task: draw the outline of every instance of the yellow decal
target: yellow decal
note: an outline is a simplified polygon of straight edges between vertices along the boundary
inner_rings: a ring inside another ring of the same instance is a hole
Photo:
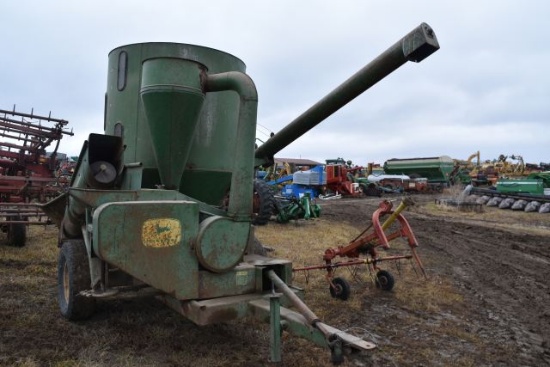
[[[147,247],[159,248],[175,246],[181,242],[181,225],[179,219],[167,218],[158,218],[156,219],[150,219],[145,221],[142,226],[142,244]]]

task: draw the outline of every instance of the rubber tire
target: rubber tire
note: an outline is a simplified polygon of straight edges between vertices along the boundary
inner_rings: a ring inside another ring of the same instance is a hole
[[[263,225],[267,224],[271,217],[274,211],[275,203],[275,199],[272,192],[270,187],[265,181],[259,180],[254,180],[254,194],[255,200],[258,204],[254,211],[254,217],[252,223],[255,225]]]
[[[376,186],[372,184],[369,184],[368,186],[365,184],[360,184],[360,187],[365,197],[366,196],[380,197],[382,196],[382,192]]]
[[[346,300],[349,298],[350,294],[350,287],[349,283],[343,278],[337,277],[332,280],[332,282],[335,287],[329,286],[329,290],[332,297],[334,298],[338,298],[342,300]]]
[[[26,225],[19,223],[8,224],[7,237],[8,235],[7,245],[15,247],[24,247],[26,243]]]
[[[81,241],[65,241],[60,250],[58,260],[58,302],[62,316],[71,321],[83,320],[92,316],[95,310],[95,299],[91,297],[85,297],[78,294],[82,291],[91,288],[91,281],[88,257],[84,243]]]
[[[390,272],[384,270],[380,270],[376,275],[376,287],[386,291],[390,291],[394,288],[395,282],[394,278]]]

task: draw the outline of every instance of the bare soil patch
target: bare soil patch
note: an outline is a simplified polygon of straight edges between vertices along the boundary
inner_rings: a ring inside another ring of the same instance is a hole
[[[381,323],[386,324],[386,332],[394,328],[396,335],[402,334],[399,343],[408,360],[399,361],[398,365],[466,365],[471,361],[472,365],[503,366],[535,366],[550,365],[550,295],[548,279],[550,275],[550,218],[547,214],[516,212],[496,208],[484,207],[482,213],[461,213],[455,209],[437,206],[432,196],[416,197],[418,204],[410,208],[405,214],[420,244],[419,252],[427,265],[430,278],[450,283],[455,291],[463,297],[462,302],[452,302],[433,312],[412,312],[391,301],[380,305],[379,298],[373,299],[371,307],[384,309],[384,313],[377,313]],[[346,221],[357,226],[363,225],[364,213],[371,213],[378,201],[368,200],[357,201],[337,201],[324,206],[325,218]],[[415,351],[428,345],[433,358],[429,360],[417,359]],[[440,328],[455,329],[451,332],[441,332]],[[410,325],[402,319],[417,320]],[[395,359],[386,362],[394,363]]]

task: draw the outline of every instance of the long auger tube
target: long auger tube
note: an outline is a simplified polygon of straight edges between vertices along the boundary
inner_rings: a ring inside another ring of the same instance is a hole
[[[439,49],[439,45],[435,33],[429,25],[422,23],[417,27],[327,95],[268,140],[256,150],[255,156],[257,160],[256,165],[265,164],[271,162],[274,155],[331,115],[352,100],[394,71],[408,61],[419,62]]]

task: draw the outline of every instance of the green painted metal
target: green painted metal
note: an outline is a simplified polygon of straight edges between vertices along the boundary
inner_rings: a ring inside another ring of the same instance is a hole
[[[543,180],[534,178],[525,178],[509,179],[499,178],[496,183],[496,191],[500,193],[523,193],[537,195],[544,195],[544,189]]]
[[[269,296],[270,304],[270,362],[274,362],[276,363],[282,361],[281,354],[281,336],[282,332],[281,328],[280,305],[280,300],[281,294],[274,293]]]
[[[535,172],[530,174],[525,178],[532,179],[537,179],[542,181],[544,188],[550,188],[550,171],[545,171],[547,172]]]
[[[386,174],[418,175],[418,177],[423,177],[428,179],[428,182],[438,182],[447,183],[450,179],[450,175],[454,168],[454,163],[453,159],[447,156],[441,156],[437,157],[416,158],[396,159],[391,159],[385,162],[383,167]]]
[[[256,267],[245,262],[241,262],[229,271],[223,273],[206,271],[199,271],[199,299],[207,299],[235,295],[256,293],[262,290],[262,286],[256,282]]]
[[[196,237],[199,228],[197,203],[182,201],[131,201],[129,202],[114,202],[101,205],[95,209],[93,216],[93,250],[97,256],[147,284],[168,294],[172,294],[179,299],[193,299],[198,297],[199,291],[198,273],[199,269],[197,258],[191,255],[192,240]]]
[[[169,189],[178,189],[190,150],[197,122],[206,95],[202,92],[200,77],[205,68],[201,64],[187,60],[171,58],[155,58],[144,61],[142,68],[142,77],[140,94],[156,159],[156,163],[162,185]]]
[[[109,55],[109,69],[107,85],[105,120],[105,133],[111,135],[122,135],[126,146],[123,159],[125,164],[137,162],[141,162],[143,169],[142,188],[153,188],[162,183],[150,133],[147,115],[140,93],[144,82],[148,83],[151,63],[156,64],[156,59],[163,59],[156,65],[172,62],[174,67],[183,63],[203,65],[209,75],[228,72],[245,72],[245,64],[239,59],[227,53],[206,47],[185,44],[156,42],[126,45],[113,49]],[[180,192],[212,205],[219,205],[230,185],[233,170],[238,128],[240,99],[237,93],[228,90],[215,93],[207,93],[191,140],[185,170],[182,174]],[[182,78],[187,82],[188,77],[177,73],[174,81],[163,79],[172,77],[172,69],[155,77],[167,86],[173,84],[182,87]],[[179,141],[190,138],[185,136],[172,136],[175,146]],[[205,183],[217,183],[208,190],[203,190]],[[249,149],[253,151],[254,138],[252,136]],[[170,164],[175,164],[174,159],[169,159]],[[196,79],[191,83],[196,88]],[[161,112],[169,115],[169,111]]]
[[[98,297],[112,291],[109,281],[111,270],[124,273],[124,287],[132,288],[136,279],[159,291],[164,302],[199,325],[222,322],[252,315],[274,319],[273,333],[280,334],[281,317],[291,330],[323,346],[330,346],[329,337],[347,335],[322,323],[300,298],[301,292],[287,285],[292,282],[292,262],[247,254],[247,246],[252,236],[252,202],[254,167],[258,161],[268,162],[276,150],[291,142],[342,106],[407,61],[420,61],[439,48],[434,32],[424,23],[414,30],[260,148],[254,152],[258,93],[241,60],[224,52],[200,46],[170,43],[142,43],[118,47],[109,53],[109,68],[105,108],[104,135],[92,134],[84,145],[68,195],[44,208],[53,211],[66,210],[62,220],[57,216],[61,230],[60,243],[69,239],[83,239],[89,255],[92,286],[89,295]],[[300,313],[268,305],[265,298],[276,287],[283,292],[282,304],[291,303]],[[372,349],[373,345],[348,338],[357,349]],[[274,351],[281,342],[274,340]],[[264,314],[267,306],[272,314]],[[281,357],[274,353],[273,360]]]
[[[225,211],[219,209],[197,201],[176,191],[170,190],[140,189],[142,190],[100,190],[77,188],[70,188],[69,193],[70,197],[75,199],[75,202],[84,207],[94,208],[106,203],[132,201],[160,201],[167,200],[194,201],[199,207],[200,213],[205,216],[220,215],[224,215]]]
[[[234,149],[225,159],[230,161],[234,165],[230,184],[231,192],[228,205],[228,215],[239,221],[251,221],[252,199],[254,172],[253,166],[254,162],[254,147],[256,128],[257,104],[258,100],[255,84],[245,73],[228,72],[219,74],[209,75],[205,78],[205,89],[209,92],[218,92],[228,90],[236,91],[240,97],[239,105],[235,106],[239,112]],[[204,190],[203,186],[198,186],[199,192]]]
[[[281,223],[286,223],[291,220],[316,218],[320,217],[321,211],[322,210],[320,205],[311,202],[310,194],[306,194],[299,199],[293,198],[277,203],[277,208],[278,212],[277,217],[277,221]]]
[[[247,241],[243,241],[242,238],[247,238],[250,228],[250,224],[246,222],[235,222],[225,217],[217,216],[212,216],[201,222],[200,229],[195,242],[195,253],[202,266],[213,272],[222,273],[236,266],[242,259],[247,245]]]

